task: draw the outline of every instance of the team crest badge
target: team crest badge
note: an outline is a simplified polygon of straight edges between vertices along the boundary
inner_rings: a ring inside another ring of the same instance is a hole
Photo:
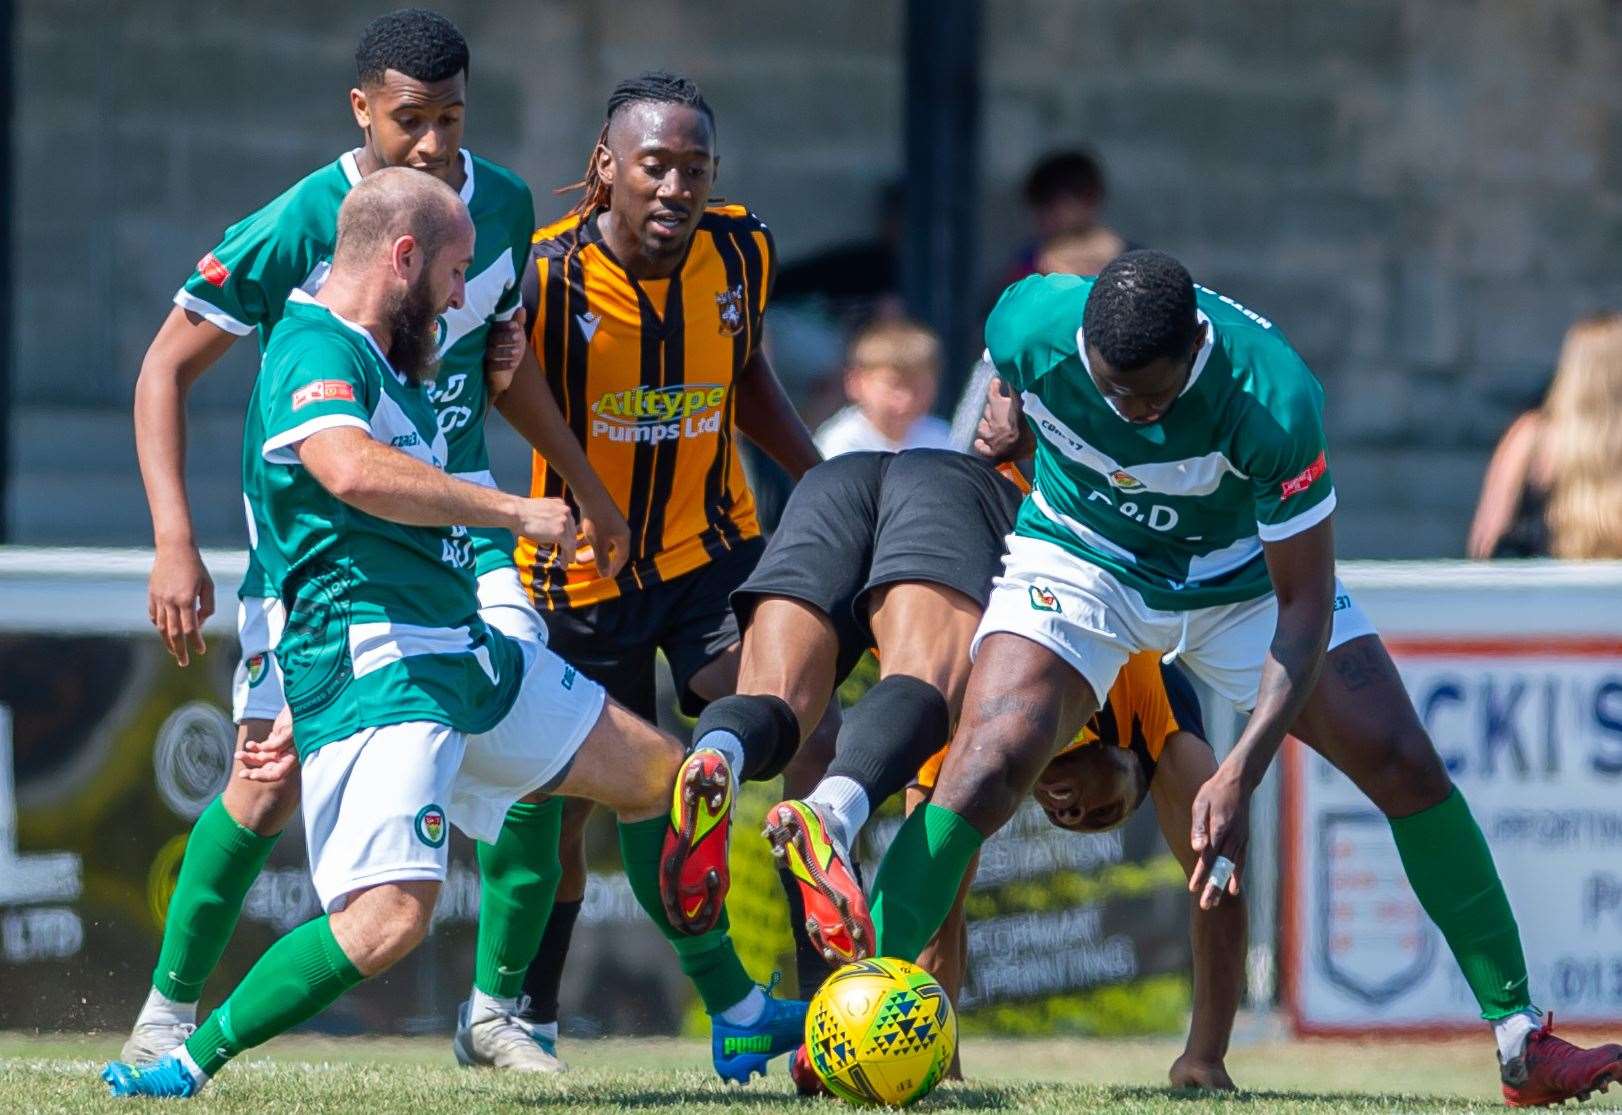
[[[744,327],[744,291],[741,285],[715,295],[719,316],[719,330],[722,335],[733,336],[741,332]]]
[[[1123,491],[1133,491],[1142,489],[1144,484],[1123,469],[1116,469],[1109,477],[1111,484],[1116,488]]]
[[[250,687],[256,687],[264,678],[267,666],[267,656],[263,653],[259,653],[248,658],[245,663],[245,667],[248,681]]]
[[[447,821],[443,810],[439,805],[431,804],[420,810],[415,819],[415,829],[417,837],[426,845],[432,848],[441,847],[445,842],[447,834]]]
[[[1039,585],[1031,585],[1029,589],[1030,604],[1034,610],[1057,613],[1061,611],[1060,603],[1055,593],[1049,588]]]

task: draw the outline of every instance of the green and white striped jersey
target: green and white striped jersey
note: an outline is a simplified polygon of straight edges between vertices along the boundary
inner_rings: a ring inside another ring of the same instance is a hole
[[[263,354],[292,291],[316,292],[326,276],[335,242],[338,209],[351,186],[361,179],[353,150],[301,180],[267,205],[229,228],[220,243],[203,258],[175,296],[174,303],[238,337],[257,331]],[[448,470],[465,479],[494,487],[484,433],[484,419],[488,406],[482,367],[489,324],[510,318],[519,304],[519,279],[534,227],[533,202],[529,189],[514,173],[462,149],[466,179],[461,193],[476,226],[475,259],[467,275],[465,304],[441,318],[440,365],[432,395],[449,448]],[[250,500],[246,501],[251,559],[239,595],[276,596],[281,572],[256,542],[261,525]],[[474,531],[479,573],[511,565],[514,539],[505,531]],[[251,414],[242,457],[244,493],[252,492],[260,459]]]
[[[1027,419],[1039,434],[1034,490],[1020,511],[1015,533],[1051,541],[1114,574],[1155,609],[1186,610],[1253,599],[1272,591],[1260,544],[1289,537],[1328,518],[1335,506],[1322,425],[1322,388],[1274,324],[1214,290],[1196,288],[1198,313],[1208,332],[1183,393],[1157,423],[1136,426],[1119,416],[1097,389],[1087,368],[1081,319],[1093,279],[1052,275],[1027,278],[1006,289],[986,323],[987,354],[1006,383],[1021,393]]]
[[[319,431],[351,426],[419,460],[444,470],[449,449],[427,385],[416,385],[393,369],[367,329],[343,319],[302,291],[293,291],[282,308],[281,321],[265,350],[252,404],[263,439],[253,447],[261,459],[250,494],[260,521],[260,551],[282,571],[281,592],[288,613],[277,651],[301,756],[362,729],[413,720],[429,720],[469,732],[487,731],[500,721],[516,698],[523,667],[518,645],[488,627],[479,616],[472,541],[465,527],[413,527],[378,518],[334,498],[300,463],[296,446]]]

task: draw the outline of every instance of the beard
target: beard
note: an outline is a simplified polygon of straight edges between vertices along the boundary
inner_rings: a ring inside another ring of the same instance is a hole
[[[426,271],[398,300],[389,315],[391,341],[388,356],[395,370],[417,384],[432,379],[439,363],[437,342],[438,338],[437,320],[439,312],[429,290]]]

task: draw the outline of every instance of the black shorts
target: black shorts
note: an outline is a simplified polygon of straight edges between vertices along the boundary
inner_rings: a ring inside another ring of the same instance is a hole
[[[614,699],[649,722],[656,722],[655,654],[662,650],[670,666],[683,712],[696,716],[706,702],[690,690],[692,676],[739,640],[739,630],[729,608],[729,596],[750,575],[766,546],[759,537],[736,544],[731,550],[698,569],[634,593],[578,608],[540,611],[548,629],[550,649],[592,679],[599,681]]]
[[[758,567],[731,598],[741,626],[747,627],[754,606],[762,597],[779,596],[803,601],[830,616],[839,640],[836,682],[843,679],[873,642],[867,611],[868,593],[883,585],[899,582],[930,582],[956,590],[985,606],[994,577],[1000,572],[1005,536],[1010,532],[1022,496],[1015,486],[978,458],[950,451],[926,449],[894,453],[865,452],[842,455],[813,468],[796,486]]]

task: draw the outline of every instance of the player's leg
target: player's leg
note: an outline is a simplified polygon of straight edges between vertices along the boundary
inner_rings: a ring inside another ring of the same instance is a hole
[[[302,759],[306,834],[315,889],[326,913],[277,940],[179,1050],[144,1071],[124,1064],[111,1065],[103,1075],[116,1094],[192,1095],[235,1056],[317,1015],[348,989],[395,964],[425,936],[448,859],[448,824],[443,803],[450,795],[465,749],[465,737],[447,726],[423,721],[365,730],[322,747]]]
[[[1350,778],[1387,817],[1408,879],[1427,914],[1441,931],[1498,1042],[1506,1098],[1517,1104],[1542,1104],[1581,1095],[1622,1078],[1622,1047],[1611,1045],[1585,1051],[1551,1035],[1532,1005],[1519,930],[1485,838],[1422,726],[1386,650],[1376,635],[1369,632],[1343,642],[1333,639],[1321,677],[1294,732]]]
[[[558,1038],[559,999],[562,978],[575,926],[583,905],[588,873],[585,855],[585,831],[596,803],[577,798],[558,798],[562,808],[561,825],[557,851],[561,872],[554,900],[536,953],[524,976],[521,1016],[539,1036],[555,1043]]]
[[[932,800],[907,818],[879,868],[870,900],[879,954],[914,959],[943,922],[967,868],[985,838],[1001,828],[1018,808],[1062,740],[1070,740],[1097,708],[1093,687],[1071,664],[1044,645],[1002,630],[983,636],[964,698],[961,716]],[[1097,670],[1112,679],[1113,670]]]
[[[233,764],[224,792],[205,808],[188,836],[177,881],[166,914],[162,942],[149,993],[121,1053],[121,1060],[135,1064],[151,1062],[174,1049],[192,1032],[204,980],[215,970],[237,923],[247,893],[299,804],[299,780],[297,770],[278,783],[259,783],[240,778],[240,765]],[[238,725],[238,744],[265,739],[284,702],[280,673],[269,650],[273,629],[279,628],[278,602],[252,599],[239,602],[238,626],[243,655],[236,668],[233,686],[233,713]]]

